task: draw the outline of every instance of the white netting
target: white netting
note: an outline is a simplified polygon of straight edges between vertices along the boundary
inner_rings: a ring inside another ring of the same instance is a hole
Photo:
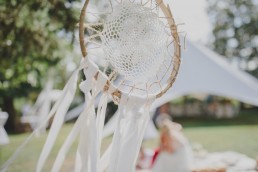
[[[138,4],[128,3],[122,3],[114,8],[112,14],[108,15],[104,23],[104,28],[101,35],[102,45],[105,53],[106,59],[117,71],[127,79],[134,82],[146,82],[150,78],[157,74],[164,61],[167,56],[167,38],[165,26],[156,13],[153,13],[151,9]]]

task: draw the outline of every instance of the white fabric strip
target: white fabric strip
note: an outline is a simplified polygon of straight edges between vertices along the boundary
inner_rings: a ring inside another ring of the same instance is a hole
[[[63,93],[59,100],[60,100],[57,105],[53,107],[50,113],[51,114],[56,112],[56,114],[50,130],[49,133],[48,137],[41,153],[39,160],[37,164],[36,171],[39,172],[41,171],[50,152],[53,146],[57,136],[64,121],[64,117],[73,99],[77,86],[78,74],[81,69],[86,68],[89,62],[87,59],[82,59],[79,69],[76,70],[73,74],[71,78],[70,78],[63,91]]]
[[[108,97],[107,93],[103,93],[102,97],[101,97],[98,109],[97,116],[96,124],[97,130],[97,165],[96,163],[97,167],[97,171],[99,172],[99,169],[98,169],[100,161],[100,152],[102,140],[102,136],[104,125],[105,118],[107,105]]]
[[[112,147],[112,143],[111,143],[106,150],[102,156],[100,160],[100,162],[98,168],[99,172],[102,172],[107,169],[108,166],[110,162],[109,160],[110,160],[111,149]]]
[[[53,167],[52,170],[52,172],[58,172],[60,169],[65,158],[67,152],[71,146],[72,144],[75,140],[81,130],[82,126],[86,125],[84,123],[89,119],[86,119],[90,116],[88,115],[92,115],[92,108],[90,107],[94,107],[93,105],[94,101],[94,97],[93,97],[86,108],[85,109],[81,114],[75,123],[74,126],[69,134],[59,152]]]
[[[120,147],[121,137],[121,133],[120,129],[121,121],[123,118],[123,109],[124,111],[123,105],[119,105],[118,109],[119,113],[119,115],[116,128],[112,141],[112,145],[110,158],[110,162],[108,170],[109,172],[113,172],[111,171],[116,169],[116,164],[118,160],[119,153]],[[112,171],[114,172],[116,172],[116,171]]]
[[[88,163],[84,163],[87,162],[88,162],[90,145],[90,122],[88,117],[85,117],[85,121],[84,124],[81,129],[80,132],[79,142],[77,150],[77,154],[75,162],[75,172],[79,172],[84,171],[81,169],[88,169]],[[88,103],[92,101],[93,103],[93,100],[91,100],[91,96],[89,92],[88,95],[84,97],[86,97],[86,102],[88,102]],[[95,113],[91,111],[88,113],[90,114]],[[89,108],[86,103],[85,106],[87,108]],[[85,113],[81,115],[89,115]]]
[[[97,145],[95,154],[97,159],[96,160],[96,164],[93,164],[96,166],[96,170],[99,171],[98,166],[99,166],[100,158],[100,152],[102,140],[102,136],[104,125],[105,118],[107,105],[108,97],[108,93],[105,91],[104,91],[100,99],[97,112],[97,116],[95,126],[96,124],[96,143],[93,143]],[[98,73],[98,77],[97,81],[96,86],[99,90],[104,90],[104,88],[107,82],[108,78],[104,75],[102,73]]]
[[[86,98],[87,104],[87,105],[85,109],[81,114],[74,125],[74,126],[60,150],[57,157],[53,167],[52,170],[54,172],[58,172],[60,169],[62,165],[66,155],[72,144],[75,140],[80,131],[83,132],[82,128],[86,127],[88,133],[82,133],[80,134],[84,136],[81,138],[78,146],[76,163],[75,166],[75,170],[80,171],[87,167],[87,163],[92,160],[87,158],[88,155],[91,151],[90,147],[92,146],[92,141],[91,137],[95,136],[94,135],[94,128],[92,128],[92,123],[96,124],[95,123],[95,118],[94,102],[96,97],[99,93],[101,91],[93,88],[93,95],[91,99],[89,95],[87,99]],[[86,75],[87,82],[84,81],[80,86],[83,92],[87,95],[93,85],[92,82],[94,83],[94,77],[97,73],[97,69],[96,67],[89,64],[85,70],[84,72]],[[84,142],[86,138],[87,142]],[[88,152],[83,152],[86,151]]]
[[[97,154],[98,150],[97,143],[97,138],[96,117],[94,107],[94,102],[96,97],[103,88],[106,82],[106,78],[100,77],[95,81],[94,77],[97,73],[98,70],[96,66],[89,62],[86,69],[85,67],[84,72],[87,81],[83,81],[80,85],[81,90],[87,95],[92,86],[93,97],[88,96],[86,100],[88,104],[85,110],[87,112],[83,112],[77,120],[72,131],[71,132],[68,137],[61,149],[54,164],[52,171],[54,172],[59,171],[66,155],[66,153],[69,149],[71,145],[80,131],[81,135],[80,139],[77,152],[77,156],[75,166],[75,171],[89,171],[93,172],[97,170]],[[106,109],[107,100],[103,102],[103,108],[101,109]]]
[[[149,116],[149,103],[153,102],[154,98],[149,99],[147,98],[141,98],[139,97],[122,95],[119,106],[119,117],[117,127],[113,139],[112,143],[111,160],[109,168],[109,172],[133,172],[135,167],[136,160],[138,155],[143,137],[144,132],[150,117]]]
[[[73,99],[77,86],[78,74],[78,70],[76,70],[76,71],[73,75],[69,83],[68,84],[68,91],[64,97],[64,99],[62,99],[60,105],[57,110],[48,136],[45,144],[41,153],[37,166],[36,171],[39,172],[42,170],[46,160],[54,144],[58,134],[64,121],[64,117],[67,112],[70,105]]]
[[[97,153],[96,155],[97,151],[97,137],[96,120],[96,116],[94,106],[92,106],[92,107],[94,111],[94,115],[90,115],[90,158],[89,156],[90,167],[88,171],[91,172],[97,172]],[[84,169],[82,170],[86,170],[88,169]],[[86,161],[85,163],[87,163]]]

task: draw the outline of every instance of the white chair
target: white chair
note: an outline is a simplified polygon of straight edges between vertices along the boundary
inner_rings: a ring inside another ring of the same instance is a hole
[[[4,145],[9,144],[9,139],[7,133],[4,128],[4,126],[8,118],[8,113],[4,112],[0,112],[0,145]]]
[[[50,111],[51,107],[51,103],[57,101],[57,100],[61,94],[61,91],[59,90],[54,90],[53,87],[53,81],[51,80],[49,80],[45,86],[44,90],[40,93],[34,105],[31,108],[29,105],[25,105],[23,109],[23,115],[21,118],[21,122],[24,123],[29,123],[32,129],[32,130],[36,130],[40,125],[42,121],[46,118]],[[45,132],[48,125],[46,124],[43,128],[43,125],[37,134],[43,133]]]

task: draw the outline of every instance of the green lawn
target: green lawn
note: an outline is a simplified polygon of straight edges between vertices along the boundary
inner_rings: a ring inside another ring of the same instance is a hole
[[[39,137],[34,137],[20,154],[13,164],[11,165],[10,172],[21,172],[31,172],[35,171],[36,162],[37,162],[39,155],[44,143],[46,138],[46,134],[43,135]],[[0,147],[0,166],[9,157],[24,140],[24,139],[28,137],[29,135],[27,132],[26,134],[16,135],[11,135],[10,138],[10,143],[9,145]],[[71,124],[66,124],[62,129],[61,134],[60,134],[51,154],[47,161],[47,165],[46,166],[45,171],[50,171],[49,167],[51,166],[60,147],[64,141],[66,136],[69,132],[72,126]],[[71,160],[74,156],[75,148],[75,144],[74,144],[71,151],[68,154],[68,160],[65,162],[68,167],[69,165],[67,164],[72,163],[72,160]]]
[[[186,118],[176,119],[174,120],[180,123],[184,126],[184,132],[185,134],[192,144],[199,143],[203,145],[203,147],[209,151],[225,151],[230,150],[239,152],[247,155],[254,158],[258,157],[258,109],[251,109],[242,111],[240,115],[232,119],[223,119],[201,118],[194,118],[196,119],[190,118]]]
[[[227,120],[201,119],[195,121],[194,119],[175,119],[181,122],[184,127],[184,133],[193,145],[197,143],[202,144],[205,149],[209,151],[226,151],[231,150],[246,154],[251,157],[256,158],[258,155],[258,113],[254,115],[246,116],[243,119],[242,115],[235,119]],[[17,159],[12,165],[9,171],[30,172],[34,171],[36,163],[45,140],[46,135],[45,135],[38,138],[34,138],[25,148]],[[20,135],[10,135],[10,144],[5,146],[0,147],[0,167],[7,159],[23,141],[29,134],[22,134]],[[70,130],[73,124],[66,124],[63,128],[59,136],[56,144],[44,170],[49,171],[52,164],[59,149]],[[69,153],[63,169],[62,171],[72,171],[72,167],[74,163],[73,159],[75,155],[76,142]],[[158,145],[158,139],[154,139],[156,140],[151,140],[144,143],[145,146],[153,148]],[[111,139],[109,138],[104,140],[103,148],[107,146]],[[231,121],[235,120],[235,124]],[[217,123],[217,126],[214,125]]]
[[[39,137],[34,137],[28,144],[20,154],[11,166],[8,172],[34,172],[35,170],[36,164],[40,154],[40,152],[44,144],[46,138],[46,134],[44,134]],[[0,146],[0,166],[2,166],[5,161],[12,155],[17,148],[29,135],[27,132],[26,134],[14,135],[10,135],[10,144],[9,144],[5,146]],[[57,154],[65,139],[71,129],[73,125],[73,124],[70,123],[63,126],[63,127],[54,146],[53,150],[50,155],[47,161],[43,171],[50,171]],[[76,141],[72,146],[71,150],[69,151],[67,155],[67,159],[65,160],[64,165],[62,169],[62,171],[68,172],[73,171],[73,167],[76,149],[78,142]],[[103,149],[108,146],[108,145],[111,141],[111,137],[104,140],[103,141]]]
[[[208,127],[186,128],[185,130],[185,134],[191,142],[192,143],[201,143],[206,150],[210,151],[225,151],[230,150],[235,151],[246,154],[247,155],[254,158],[258,157],[258,125],[252,125],[246,126],[248,125],[244,126],[234,126]]]
[[[253,158],[258,157],[258,125],[247,125],[243,126],[230,126],[208,127],[202,127],[186,128],[183,130],[186,136],[189,140],[192,145],[202,144],[203,148],[210,152],[217,151],[236,151],[247,155]],[[148,141],[144,143],[145,147],[153,148],[158,144],[158,140],[156,139],[154,140]]]

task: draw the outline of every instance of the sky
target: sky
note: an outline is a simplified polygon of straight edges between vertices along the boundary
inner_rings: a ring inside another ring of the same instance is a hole
[[[208,15],[206,11],[206,7],[207,3],[206,0],[164,0],[165,3],[169,4],[172,10],[175,20],[177,24],[182,23],[184,23],[184,25],[180,25],[179,30],[180,31],[186,31],[187,35],[187,38],[191,40],[196,42],[207,43],[207,42],[211,36],[211,24],[210,24]],[[107,0],[103,0],[103,4],[108,2]]]
[[[165,2],[169,3],[173,13],[176,23],[184,23],[184,25],[180,26],[179,27],[179,31],[186,31],[187,35],[187,38],[191,40],[196,42],[207,43],[207,42],[211,36],[211,23],[209,22],[209,18],[207,13],[206,11],[206,7],[207,3],[206,0],[166,0]]]

